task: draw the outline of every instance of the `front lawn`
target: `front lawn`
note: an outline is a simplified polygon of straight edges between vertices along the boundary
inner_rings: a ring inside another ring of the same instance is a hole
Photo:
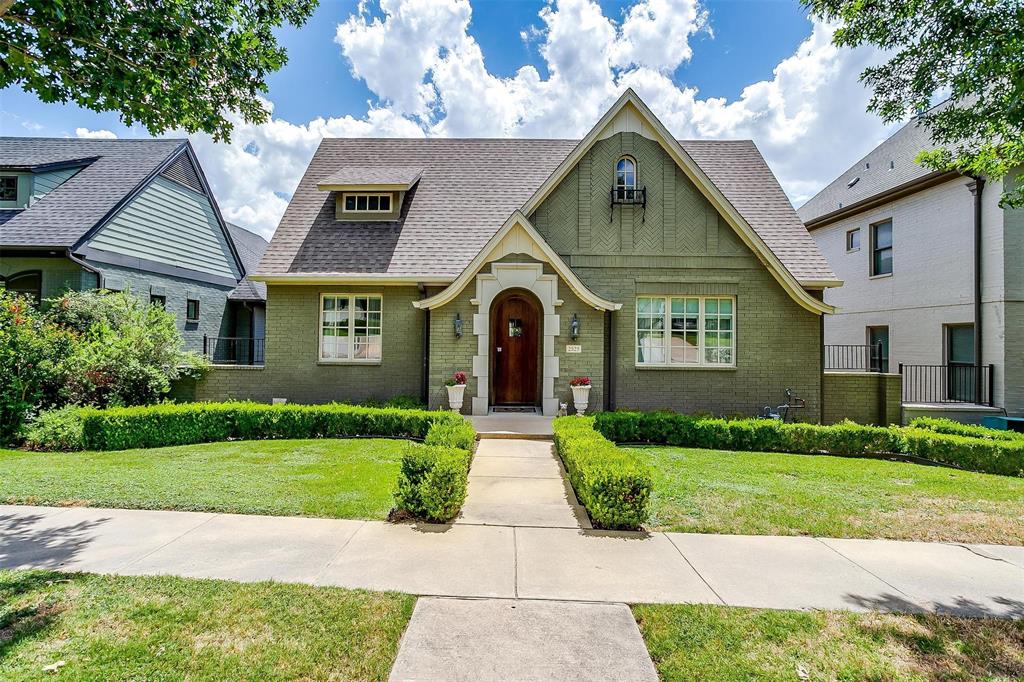
[[[663,680],[699,680],[713,682],[760,680],[1003,680],[1020,679],[1024,674],[1024,622],[927,615],[919,616],[823,611],[810,612],[763,610],[705,605],[640,605],[632,608],[650,653]]]
[[[645,447],[632,449],[650,465],[654,478],[651,518],[648,527],[667,531],[740,534],[805,535],[860,538],[880,538],[1008,544],[1024,544],[1024,479],[960,471],[908,463],[841,457],[722,451],[664,447]]]
[[[308,679],[385,680],[396,655],[399,639],[412,613],[415,598],[407,595],[269,583],[246,584],[167,577],[122,577],[28,571],[0,571],[0,680],[279,680]]]
[[[237,441],[161,448],[98,452],[48,453],[0,450],[0,501],[17,504],[60,505],[78,504],[105,507],[190,510],[277,515],[301,515],[341,518],[384,519],[391,508],[403,441],[380,439]]]

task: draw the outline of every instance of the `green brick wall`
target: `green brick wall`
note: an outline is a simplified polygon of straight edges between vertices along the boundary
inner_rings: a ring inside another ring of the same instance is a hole
[[[614,405],[619,408],[648,409],[668,408],[688,412],[748,415],[759,413],[764,406],[784,403],[784,389],[791,388],[808,403],[798,418],[816,422],[821,414],[820,387],[820,317],[797,305],[657,143],[634,133],[621,133],[598,142],[531,217],[536,228],[585,283],[598,295],[624,305],[615,314]],[[731,295],[737,298],[736,341],[737,365],[735,369],[638,368],[635,364],[635,300],[637,295]],[[609,206],[614,164],[625,153],[637,160],[638,184],[647,188],[647,207]],[[573,371],[564,366],[560,383]]]
[[[824,377],[824,385],[825,409],[822,422],[826,424],[833,424],[848,419],[861,424],[889,425],[901,423],[901,376],[897,374],[886,374],[870,372],[825,372]]]
[[[270,285],[268,289],[266,320],[265,365],[263,369],[213,369],[194,389],[194,400],[218,400],[240,398],[267,402],[274,398],[286,398],[289,402],[320,403],[336,401],[361,402],[372,399],[382,400],[399,395],[419,396],[421,387],[423,313],[411,305],[420,295],[415,287],[374,287]],[[321,293],[374,293],[382,295],[382,362],[377,365],[360,364],[346,365],[318,363],[319,297]],[[183,399],[189,399],[190,390],[184,386],[176,389]]]

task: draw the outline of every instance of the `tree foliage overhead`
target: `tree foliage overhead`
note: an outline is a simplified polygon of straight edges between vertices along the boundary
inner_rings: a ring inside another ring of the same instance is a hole
[[[72,102],[95,111],[117,111],[126,125],[141,123],[154,135],[174,128],[211,133],[217,139],[228,139],[232,128],[226,112],[238,112],[247,122],[265,122],[269,113],[259,95],[267,90],[266,77],[286,63],[286,53],[273,36],[273,29],[285,22],[300,27],[315,9],[317,0],[19,0],[0,0],[0,88],[16,85],[36,94],[43,102]]]
[[[925,111],[921,118],[939,149],[919,154],[918,162],[937,170],[955,170],[969,175],[1002,178],[1024,163],[1024,2],[1020,0],[802,0],[817,18],[841,24],[834,34],[834,43],[840,46],[876,45],[891,56],[885,63],[865,69],[860,79],[874,91],[868,107],[889,123],[903,120],[912,112]],[[1004,203],[1024,206],[1024,185],[1004,192]],[[930,108],[936,96],[949,98],[943,106]]]

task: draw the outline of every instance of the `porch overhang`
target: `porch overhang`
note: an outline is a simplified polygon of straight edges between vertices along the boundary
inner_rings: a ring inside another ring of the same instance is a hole
[[[463,271],[441,292],[431,297],[413,302],[414,307],[421,309],[431,309],[438,308],[454,300],[473,280],[476,275],[486,263],[509,253],[519,253],[528,255],[540,261],[548,263],[581,301],[597,310],[614,311],[621,309],[622,304],[605,299],[590,290],[558,255],[554,252],[521,211],[516,210]]]

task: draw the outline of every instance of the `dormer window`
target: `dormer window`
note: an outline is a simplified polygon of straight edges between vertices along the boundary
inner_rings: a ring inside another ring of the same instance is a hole
[[[392,210],[392,195],[389,193],[345,193],[343,200],[344,212],[349,213],[390,213]]]

